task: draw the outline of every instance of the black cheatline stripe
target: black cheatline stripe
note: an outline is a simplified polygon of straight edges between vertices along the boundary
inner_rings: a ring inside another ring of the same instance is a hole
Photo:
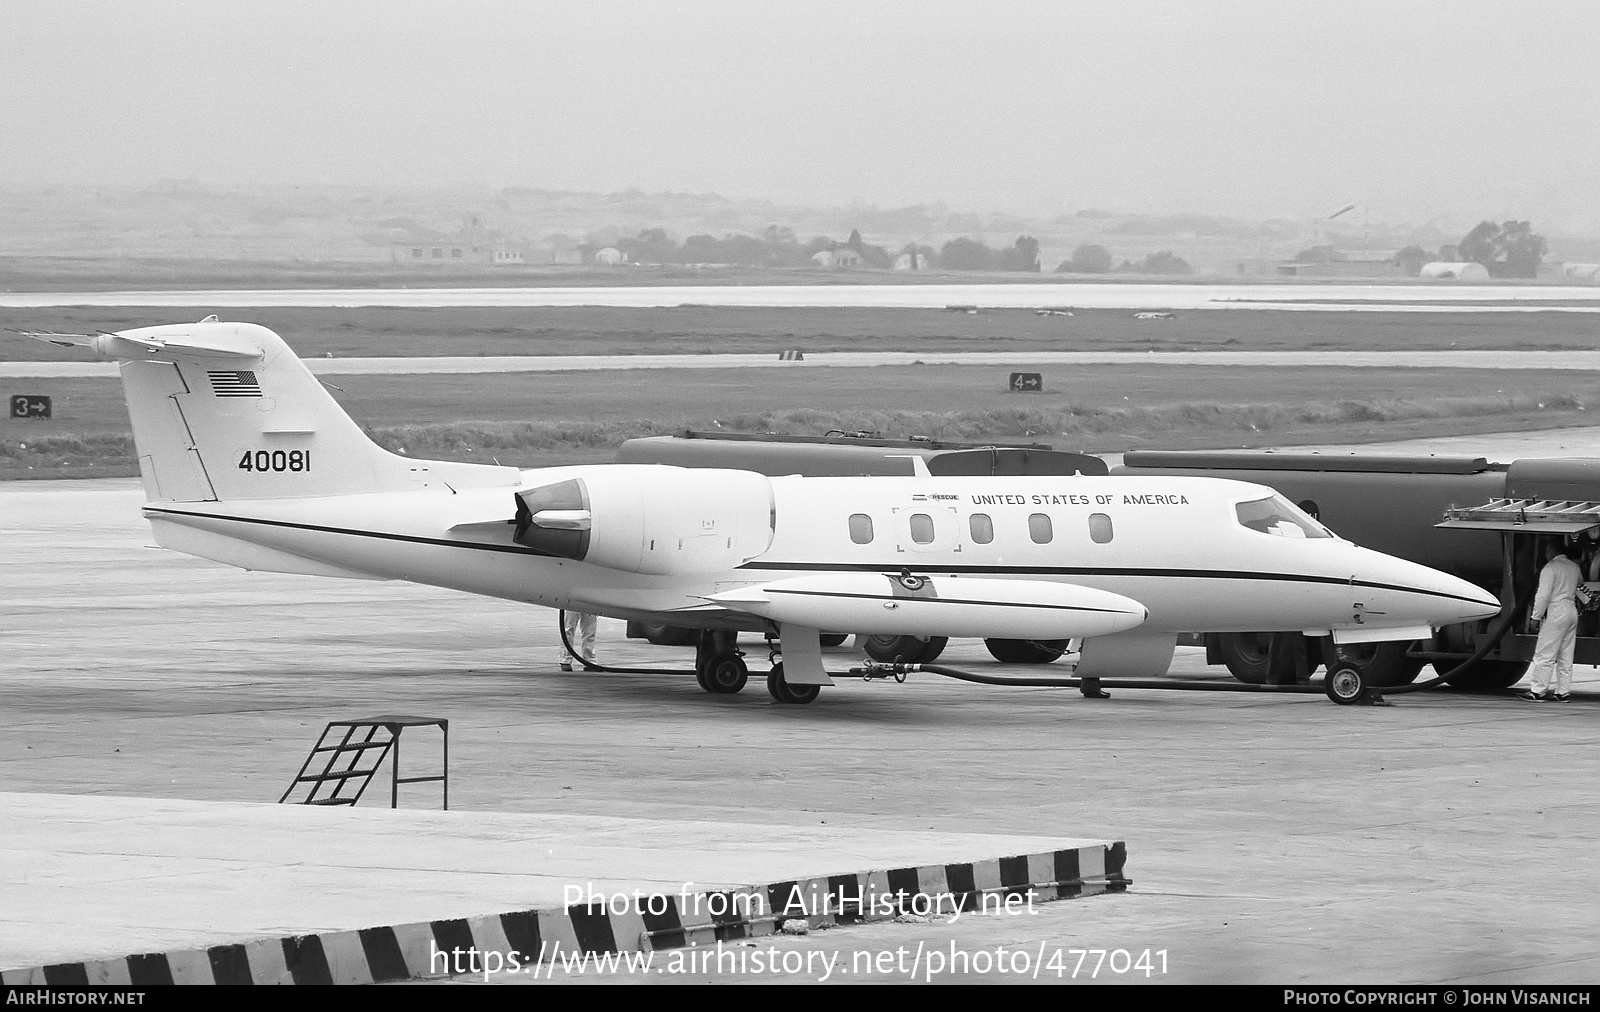
[[[1016,603],[940,597],[899,597],[873,594],[799,590],[785,588],[767,587],[762,590],[769,594],[785,594],[799,596],[860,599],[877,601],[912,602],[930,602],[1012,608],[1027,608],[1119,614],[1130,614],[1122,610],[1035,603]]]
[[[1483,603],[1474,598],[1411,587],[1367,581],[1288,574],[1224,570],[1147,569],[1043,566],[1019,567],[955,565],[926,567],[926,572],[1021,575],[1122,576],[1226,579],[1340,585],[1397,591],[1477,604]],[[244,523],[421,544],[552,558],[556,556],[523,546],[509,546],[331,527],[327,526],[177,510],[145,506],[143,512]],[[896,576],[906,567],[870,564],[750,562],[735,568],[739,570],[865,572]]]
[[[925,573],[1078,576],[1202,578],[1333,585],[1398,591],[1478,604],[1484,603],[1473,598],[1420,588],[1369,581],[1292,574],[1234,570],[1086,567],[959,565],[945,566],[931,565],[922,568]],[[777,562],[753,561],[740,566],[739,570],[806,571],[836,572],[841,571],[877,573],[891,577],[898,576],[907,567],[872,564]]]
[[[174,516],[228,521],[258,525],[430,545],[517,554],[548,558],[557,556],[520,545],[507,546],[475,542],[449,540],[301,523],[176,510],[147,506],[143,508],[146,513],[159,513]]]

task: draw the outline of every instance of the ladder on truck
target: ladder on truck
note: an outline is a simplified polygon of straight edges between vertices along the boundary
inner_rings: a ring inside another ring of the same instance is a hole
[[[279,803],[328,806],[354,806],[388,757],[391,771],[391,808],[398,808],[398,789],[401,784],[440,782],[442,790],[442,807],[448,810],[448,719],[397,715],[383,715],[362,719],[329,722]],[[404,777],[400,776],[400,739],[405,727],[437,726],[441,733],[441,761],[438,774]]]

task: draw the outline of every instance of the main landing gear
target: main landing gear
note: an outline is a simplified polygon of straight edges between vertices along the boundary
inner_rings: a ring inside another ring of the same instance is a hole
[[[775,663],[767,678],[767,689],[770,696],[779,703],[792,704],[805,704],[813,702],[820,693],[821,685],[792,685],[785,680],[783,665],[780,661]]]
[[[701,689],[716,694],[736,694],[744,688],[748,679],[748,670],[743,653],[737,648],[736,634],[722,631],[709,631],[702,634],[697,646],[696,659],[696,677]]]
[[[697,682],[703,690],[715,694],[737,694],[747,685],[749,674],[744,653],[736,647],[736,634],[721,631],[703,633],[697,646],[696,669]],[[821,685],[792,685],[784,678],[784,668],[777,651],[773,651],[772,669],[766,677],[767,692],[777,702],[787,704],[808,704],[819,696]]]

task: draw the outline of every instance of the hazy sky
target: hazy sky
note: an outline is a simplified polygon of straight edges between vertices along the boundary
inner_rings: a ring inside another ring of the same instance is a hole
[[[1423,221],[1438,215],[1533,217],[1544,226],[1600,227],[1600,5],[1592,2],[1286,2],[821,2],[331,2],[0,2],[0,181],[126,184],[176,177],[220,184],[267,182],[422,184],[462,181],[576,190],[665,189],[829,204],[858,200],[888,206],[940,200],[970,211],[1111,209],[1308,217],[1357,201],[1373,219]]]

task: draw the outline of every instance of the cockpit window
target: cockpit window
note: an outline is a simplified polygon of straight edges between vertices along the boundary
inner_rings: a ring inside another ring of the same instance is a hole
[[[1332,533],[1280,496],[1275,495],[1268,498],[1240,503],[1234,506],[1239,523],[1252,530],[1287,538],[1333,538]]]

